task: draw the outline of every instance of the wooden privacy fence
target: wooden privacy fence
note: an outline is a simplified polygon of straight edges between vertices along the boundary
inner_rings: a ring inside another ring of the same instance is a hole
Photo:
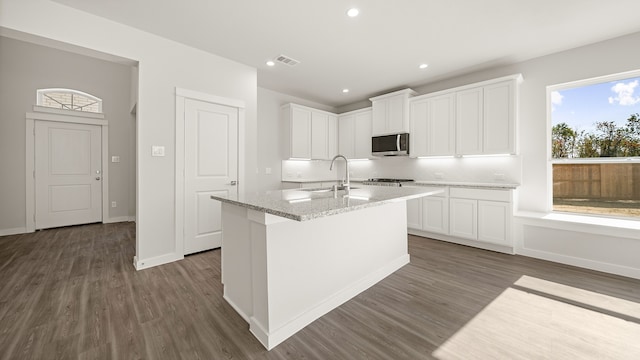
[[[640,200],[640,163],[626,164],[617,164],[553,164],[553,197],[567,199],[592,199],[615,200]]]

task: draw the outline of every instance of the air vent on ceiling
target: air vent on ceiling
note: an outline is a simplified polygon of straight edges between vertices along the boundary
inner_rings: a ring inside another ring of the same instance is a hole
[[[299,61],[289,57],[285,55],[280,55],[275,59],[276,61],[289,66],[295,66],[299,64],[300,63]]]

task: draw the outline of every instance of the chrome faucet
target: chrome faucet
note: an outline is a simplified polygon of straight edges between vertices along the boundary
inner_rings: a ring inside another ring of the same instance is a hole
[[[333,157],[330,167],[330,171],[332,170],[333,166],[334,163],[336,159],[341,157],[345,160],[346,178],[347,179],[342,181],[341,189],[343,189],[347,191],[348,192],[350,188],[349,164],[348,159],[344,156],[339,154]]]

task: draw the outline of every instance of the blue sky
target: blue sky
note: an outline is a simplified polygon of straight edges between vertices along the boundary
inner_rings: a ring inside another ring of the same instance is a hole
[[[594,131],[594,124],[599,121],[613,121],[620,125],[624,124],[629,116],[634,113],[640,113],[640,77],[627,79],[556,91],[551,94],[552,110],[552,125],[564,122],[576,130]]]

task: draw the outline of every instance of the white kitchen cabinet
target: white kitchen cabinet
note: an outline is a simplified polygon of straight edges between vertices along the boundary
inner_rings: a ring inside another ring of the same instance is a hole
[[[438,188],[443,190],[443,193],[411,200],[407,200],[407,228],[435,233],[447,234],[449,230],[448,221],[449,216],[448,209],[449,202],[448,197],[448,188]],[[435,190],[436,188],[431,188]]]
[[[431,96],[424,96],[417,98],[413,98],[409,100],[411,133],[410,157],[431,156],[446,156],[455,154],[455,106],[456,94],[452,92]]]
[[[422,198],[422,230],[431,232],[433,233],[448,234],[449,230],[449,199],[445,197],[430,196]]]
[[[327,159],[331,159],[338,154],[338,124],[337,115],[331,114],[328,117],[328,155]]]
[[[484,102],[483,111],[483,153],[490,154],[511,154],[515,153],[516,116],[515,109],[515,81],[504,81],[496,84],[485,86],[483,98]]]
[[[342,114],[338,116],[339,140],[339,153],[350,159],[366,159],[371,157],[371,107]]]
[[[482,87],[456,92],[456,153],[461,155],[472,154],[482,154],[483,150],[482,143],[483,91]]]
[[[282,107],[283,129],[283,146],[284,158],[315,159],[329,159],[334,155],[337,141],[336,120],[336,115],[331,113],[295,104],[287,104]]]
[[[510,232],[511,226],[511,203],[479,200],[478,203],[478,240],[501,245],[511,246]]]
[[[516,126],[515,97],[515,80],[508,80],[492,84],[471,88],[456,92],[456,153],[460,155],[509,154],[516,154],[515,139]]]
[[[407,208],[407,227],[414,229],[422,229],[422,203],[423,201],[422,198],[406,200]]]
[[[511,221],[513,215],[511,190],[456,188],[452,188],[450,194],[450,235],[499,245],[512,246]]]
[[[409,120],[409,106],[408,99],[417,93],[410,89],[406,89],[370,98],[372,102],[372,136],[401,133],[406,133],[410,131]]]
[[[467,239],[477,240],[477,200],[452,198],[450,200],[450,235]]]

